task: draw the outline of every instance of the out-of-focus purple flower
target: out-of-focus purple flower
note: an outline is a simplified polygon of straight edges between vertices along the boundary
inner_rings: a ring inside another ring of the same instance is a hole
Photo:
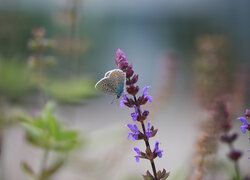
[[[242,152],[238,150],[232,150],[234,151],[230,151],[230,154],[229,152],[228,156],[231,160],[236,161],[242,156]]]
[[[134,147],[134,152],[135,150],[138,155],[135,156],[136,160],[136,162],[139,162],[139,159],[141,155],[141,151],[138,149],[140,148]]]
[[[145,88],[144,86],[143,93],[144,98],[148,99],[150,103],[151,101],[152,103],[152,97],[149,95],[147,95],[148,91],[148,89],[152,86],[146,86]]]
[[[138,135],[139,137],[140,131],[139,132],[138,127],[134,124],[135,125],[129,124],[127,124],[127,125],[131,131],[132,132],[128,133],[128,135],[127,139],[131,139],[130,138],[134,141],[134,140],[138,140]]]
[[[159,147],[159,143],[160,142],[156,141],[155,146],[155,150],[154,151],[160,159],[162,156],[162,154],[163,150],[160,150]]]
[[[124,52],[122,50],[118,49],[117,48],[115,61],[117,65],[120,69],[125,69],[128,65],[128,59]]]
[[[149,120],[148,125],[148,126],[146,130],[146,135],[149,139],[150,138],[152,134],[152,130],[150,129],[151,127],[151,122]]]
[[[248,109],[246,109],[245,117],[246,116],[248,118],[250,118],[250,110]]]
[[[246,129],[250,130],[250,127],[248,123],[247,122],[246,118],[242,117],[238,117],[240,118],[237,118],[237,120],[240,120],[243,124],[241,127],[242,132],[245,134],[246,133]]]
[[[232,133],[234,134],[227,134],[221,135],[220,139],[221,139],[222,142],[230,144],[236,140],[238,136],[238,134],[236,133]]]
[[[139,113],[137,108],[136,105],[133,106],[135,110],[135,112],[131,113],[131,118],[132,116],[133,121],[137,121],[139,116]],[[141,111],[141,106],[140,109]]]

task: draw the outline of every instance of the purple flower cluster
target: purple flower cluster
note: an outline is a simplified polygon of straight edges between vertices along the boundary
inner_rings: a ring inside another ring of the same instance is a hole
[[[236,119],[241,121],[243,125],[241,127],[242,133],[245,134],[246,134],[247,129],[249,132],[250,130],[250,125],[247,121],[247,119],[250,119],[250,110],[248,109],[246,109],[245,117],[240,117]],[[249,160],[250,158],[250,157],[248,158]],[[250,150],[248,150],[249,151],[250,153]],[[249,139],[250,141],[250,138]]]
[[[135,157],[137,162],[139,162],[140,158],[148,159],[151,163],[154,176],[149,173],[149,170],[144,177],[152,178],[157,180],[161,178],[166,179],[170,173],[166,173],[166,170],[156,172],[156,169],[154,163],[154,159],[158,157],[161,158],[163,151],[159,149],[159,141],[155,142],[155,146],[153,152],[150,146],[149,139],[155,136],[158,130],[153,127],[149,121],[146,129],[144,122],[147,118],[149,114],[149,110],[142,110],[142,106],[149,102],[153,102],[152,97],[148,93],[149,86],[144,87],[142,95],[137,98],[136,96],[141,88],[137,85],[134,85],[137,83],[139,75],[134,73],[132,62],[130,65],[127,57],[124,52],[119,49],[117,49],[115,61],[119,69],[126,73],[126,93],[121,97],[123,98],[120,103],[121,108],[126,106],[135,110],[131,114],[132,120],[141,124],[141,129],[140,131],[136,124],[127,124],[127,126],[130,130],[127,139],[132,139],[133,141],[138,140],[144,140],[146,147],[145,153],[138,148],[134,146],[134,150],[137,154]]]

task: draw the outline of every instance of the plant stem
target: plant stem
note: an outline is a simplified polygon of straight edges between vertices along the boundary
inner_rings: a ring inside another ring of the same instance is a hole
[[[236,173],[236,180],[241,180],[240,176],[238,163],[235,161],[234,164],[235,169]]]
[[[153,159],[150,160],[153,172],[155,179],[156,180],[157,180],[157,176],[155,164]],[[145,144],[148,150],[149,149],[151,151],[150,145],[148,139],[144,139]],[[141,122],[142,127],[144,135],[146,135],[145,127],[144,122]]]
[[[234,166],[236,175],[236,180],[241,180],[240,175],[238,162],[236,161],[232,161],[234,162]],[[229,144],[230,151],[234,151],[234,148],[232,144]]]
[[[45,149],[45,151],[42,158],[41,167],[39,175],[38,180],[43,180],[43,175],[46,170],[46,166],[49,154],[49,149]]]
[[[153,159],[150,160],[152,169],[155,179],[156,180],[157,180],[157,176],[155,164]],[[146,149],[147,149],[151,150],[149,151],[152,152],[151,149],[148,138],[144,138],[145,146],[146,144]],[[143,131],[144,136],[147,137],[146,135],[146,131],[145,126],[143,121],[141,121],[141,124]],[[139,109],[137,105],[137,110],[138,110],[139,116],[141,116],[141,114],[140,107]],[[137,100],[135,95],[133,96],[134,98],[134,100],[136,104],[137,104]]]

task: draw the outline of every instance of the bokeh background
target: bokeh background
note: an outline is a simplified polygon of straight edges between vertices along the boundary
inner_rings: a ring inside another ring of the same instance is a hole
[[[138,180],[151,166],[146,160],[135,163],[133,147],[137,146],[143,149],[143,142],[127,141],[128,129],[125,124],[132,122],[130,117],[131,109],[120,109],[119,100],[111,104],[113,97],[96,91],[94,85],[109,70],[116,68],[115,59],[116,50],[120,48],[125,52],[134,69],[139,75],[139,84],[141,89],[147,85],[151,85],[150,93],[154,99],[153,103],[146,106],[150,111],[149,119],[159,131],[151,142],[159,140],[164,151],[163,158],[155,160],[157,169],[164,168],[172,173],[169,179],[183,180],[192,173],[193,160],[196,152],[196,143],[202,129],[201,124],[209,115],[208,107],[219,97],[226,101],[229,107],[234,131],[240,134],[235,146],[244,152],[240,162],[242,174],[249,174],[249,143],[247,135],[241,135],[240,124],[235,118],[243,115],[246,108],[250,108],[250,22],[250,1],[246,0],[237,1],[231,0],[171,0],[165,1],[157,0],[120,1],[108,0],[104,1],[98,0],[0,0],[0,180],[26,180],[28,176],[22,171],[21,162],[25,161],[32,165],[35,171],[38,171],[43,151],[29,144],[25,138],[25,132],[18,119],[21,114],[38,115],[48,100],[54,100],[57,104],[55,113],[61,123],[68,127],[78,130],[85,140],[83,146],[70,154],[66,164],[50,179],[71,180]],[[228,179],[227,173],[232,169],[231,161],[227,159],[228,146],[219,143],[216,167],[221,172],[214,172],[214,176],[210,176],[205,179]]]

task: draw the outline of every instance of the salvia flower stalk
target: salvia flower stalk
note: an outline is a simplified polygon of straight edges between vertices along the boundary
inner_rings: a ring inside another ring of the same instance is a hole
[[[217,114],[220,116],[219,126],[221,134],[220,139],[221,142],[227,144],[229,148],[230,151],[229,152],[227,155],[229,159],[233,162],[235,170],[235,177],[232,179],[238,180],[242,179],[241,177],[240,170],[238,162],[241,156],[242,156],[242,152],[236,148],[235,149],[234,143],[238,136],[239,135],[235,132],[230,132],[230,131],[232,128],[232,126],[230,118],[230,114],[231,114],[228,109],[228,107],[225,101],[221,100],[216,103],[215,108],[221,113]]]
[[[242,122],[241,129],[243,134],[246,134],[247,131],[250,131],[250,123],[247,122],[247,119],[250,119],[250,110],[248,109],[247,108],[245,115],[245,117],[240,117],[236,119],[239,120]],[[248,151],[250,152],[250,148]],[[247,158],[250,159],[250,157]],[[250,138],[249,139],[250,141]]]
[[[139,91],[140,87],[138,85],[134,85],[137,83],[139,75],[134,73],[132,62],[130,65],[127,57],[122,50],[118,49],[116,55],[115,62],[119,69],[126,73],[126,81],[125,92],[120,103],[122,109],[125,105],[129,108],[133,109],[131,116],[132,121],[137,123],[141,126],[140,130],[136,124],[132,124],[128,123],[127,126],[130,131],[128,135],[127,139],[132,139],[133,141],[138,140],[144,140],[146,148],[145,151],[141,150],[137,147],[134,147],[136,163],[140,161],[140,159],[145,159],[149,160],[151,165],[153,174],[151,174],[148,170],[144,176],[143,176],[145,180],[164,180],[168,178],[169,174],[165,169],[157,172],[155,164],[154,159],[158,157],[161,158],[163,150],[159,148],[160,142],[156,141],[153,150],[150,144],[149,139],[153,137],[157,134],[158,129],[153,128],[154,127],[149,120],[146,128],[145,122],[149,114],[149,110],[143,110],[142,106],[149,102],[153,101],[152,97],[148,93],[150,86],[144,87],[142,95],[138,97],[137,95]]]

